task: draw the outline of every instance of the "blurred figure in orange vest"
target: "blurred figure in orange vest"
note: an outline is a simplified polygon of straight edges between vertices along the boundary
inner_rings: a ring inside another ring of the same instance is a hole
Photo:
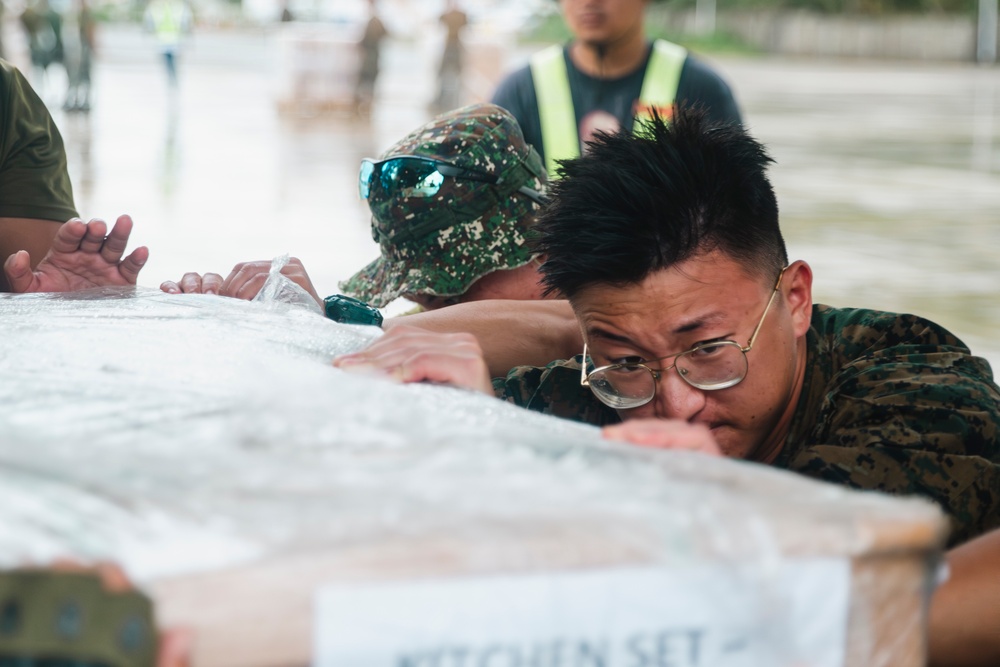
[[[144,23],[147,29],[153,33],[159,42],[167,71],[168,81],[171,87],[176,87],[178,82],[177,65],[177,53],[184,35],[191,31],[192,15],[187,3],[183,0],[151,0],[144,15]]]

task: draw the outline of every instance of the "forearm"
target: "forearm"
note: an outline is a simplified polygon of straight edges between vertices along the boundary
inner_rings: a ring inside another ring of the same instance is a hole
[[[949,551],[946,556],[950,577],[934,594],[931,602],[929,624],[929,665],[945,667],[986,667],[1000,664],[1000,530],[995,530]]]
[[[513,367],[521,365],[542,366],[554,360],[569,358],[582,351],[582,340],[577,322],[567,301],[560,300],[526,301],[497,300],[472,302],[387,320],[382,328],[388,329],[396,324],[403,323],[439,332],[465,332],[473,334],[477,338],[492,376],[501,378]]]

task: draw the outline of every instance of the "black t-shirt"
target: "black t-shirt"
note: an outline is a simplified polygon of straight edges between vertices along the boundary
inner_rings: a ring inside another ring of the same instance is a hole
[[[588,137],[594,128],[613,131],[619,128],[632,129],[634,109],[641,91],[652,48],[650,43],[644,63],[632,73],[616,79],[599,79],[585,74],[574,65],[568,53],[568,46],[563,50],[576,118],[579,137]],[[688,55],[682,67],[675,100],[679,105],[703,105],[712,121],[741,123],[740,111],[727,83],[709,66]],[[518,120],[525,138],[544,157],[540,119],[532,74],[528,65],[509,75],[502,81],[493,95],[492,102],[508,110]]]

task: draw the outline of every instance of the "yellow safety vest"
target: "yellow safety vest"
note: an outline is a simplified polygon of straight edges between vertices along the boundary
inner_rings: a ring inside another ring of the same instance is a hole
[[[543,148],[549,180],[555,180],[557,160],[573,158],[580,156],[580,140],[562,45],[555,45],[537,53],[531,58],[530,65],[540,118]],[[654,110],[660,110],[662,115],[668,117],[675,98],[681,71],[687,55],[687,49],[660,39],[654,41],[653,48],[643,81],[635,121],[651,117]]]

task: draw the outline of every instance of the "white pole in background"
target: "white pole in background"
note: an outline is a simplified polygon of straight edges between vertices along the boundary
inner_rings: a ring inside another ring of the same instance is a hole
[[[977,62],[991,64],[997,62],[998,10],[998,0],[979,0],[977,43]]]
[[[715,32],[716,22],[716,0],[697,0],[695,11],[695,26],[697,34],[706,35],[710,35]],[[980,2],[987,1],[992,1],[996,5],[997,0],[980,0]]]

